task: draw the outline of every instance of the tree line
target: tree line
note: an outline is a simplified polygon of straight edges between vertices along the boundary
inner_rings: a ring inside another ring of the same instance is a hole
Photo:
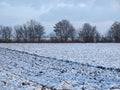
[[[36,43],[40,42],[57,43],[63,43],[74,42],[87,43],[91,43],[108,42],[120,42],[120,22],[115,22],[111,25],[109,29],[105,35],[100,34],[97,30],[97,27],[92,25],[88,23],[84,23],[81,29],[80,28],[78,32],[73,25],[67,20],[62,20],[55,24],[55,26],[53,28],[53,32],[49,34],[49,37],[45,37],[45,29],[43,25],[39,22],[34,20],[31,20],[25,23],[26,24],[18,25],[14,26],[13,28],[9,26],[0,26],[0,42],[10,42],[17,43],[15,42],[26,43]]]

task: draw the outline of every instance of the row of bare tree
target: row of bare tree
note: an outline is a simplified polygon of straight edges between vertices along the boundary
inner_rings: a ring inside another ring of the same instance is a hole
[[[39,22],[32,20],[28,22],[27,23],[22,25],[18,25],[14,27],[15,33],[15,37],[18,42],[22,42],[20,41],[27,42],[32,42],[39,41],[40,43],[42,36],[43,36],[45,32],[44,33],[44,28]]]
[[[97,31],[96,26],[93,26],[88,23],[85,23],[82,28],[77,33],[77,31],[71,23],[67,20],[62,20],[60,21],[56,24],[55,25],[52,33],[50,33],[49,37],[45,38],[45,31],[44,26],[40,23],[34,20],[31,20],[26,23],[22,25],[18,25],[14,26],[14,28],[7,26],[0,26],[0,42],[32,42],[64,42],[79,42],[88,43],[105,42],[120,42],[120,22],[114,22],[113,24],[108,31],[106,35],[102,35]]]

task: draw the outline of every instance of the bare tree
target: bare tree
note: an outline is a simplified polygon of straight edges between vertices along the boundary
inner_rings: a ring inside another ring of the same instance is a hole
[[[113,42],[114,40],[112,36],[112,31],[109,29],[107,33],[106,33],[104,37],[106,42]]]
[[[69,38],[73,39],[74,37],[75,32],[75,28],[73,26],[70,22],[66,20],[63,20],[59,22],[54,26],[54,31],[58,40],[62,41],[60,42],[64,42],[68,41]]]
[[[114,42],[120,42],[120,22],[114,22],[107,34],[109,35],[106,35],[110,38],[108,39]]]
[[[100,33],[96,31],[95,37],[94,38],[94,42],[100,42],[101,40],[101,34]]]
[[[79,36],[83,42],[98,42],[98,41],[100,37],[100,35],[96,29],[96,26],[92,26],[88,23],[85,23],[83,26],[82,30],[79,32]]]
[[[38,22],[34,20],[30,20],[32,21],[27,22],[26,26],[28,27],[26,28],[28,32],[28,36],[30,40],[30,41],[34,42],[37,38],[40,42],[42,37],[45,33],[44,31],[44,27]]]
[[[50,40],[50,42],[58,42],[58,41],[54,32],[53,32],[49,34]]]
[[[0,26],[1,38],[2,40],[6,42],[10,41],[12,34],[12,28],[8,26]]]
[[[2,41],[2,31],[3,27],[4,26],[0,25],[0,41]]]
[[[35,36],[35,39],[36,37],[39,41],[40,42],[42,37],[45,33],[44,28],[40,23],[36,22],[35,22],[34,26],[35,34],[34,32]]]
[[[42,36],[43,36],[45,32],[44,31],[44,27],[38,22],[34,20],[30,20],[32,21],[28,21],[26,24],[14,26],[16,27],[14,28],[16,33],[16,39],[19,40],[24,40],[26,43],[26,41],[35,42],[33,41],[38,40],[40,43]]]
[[[22,25],[18,25],[14,27],[16,39],[19,43],[19,41],[24,41],[22,40],[26,41],[27,39],[24,34],[25,34],[25,33],[24,29]]]

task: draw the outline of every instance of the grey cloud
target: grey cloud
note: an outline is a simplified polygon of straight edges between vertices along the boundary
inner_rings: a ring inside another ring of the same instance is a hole
[[[98,23],[96,24],[101,24],[97,22],[101,22],[115,21],[120,20],[119,16],[120,16],[119,8],[115,6],[119,3],[120,3],[120,0],[4,0],[0,0],[0,13],[1,11],[0,18],[0,24],[12,24],[23,23],[30,19],[35,19],[44,23],[45,25],[47,30],[51,28],[52,29],[50,25],[52,25],[62,19],[67,19],[76,24],[77,27],[79,23],[80,22],[85,22],[83,21],[90,22],[96,22]],[[114,1],[114,3],[112,2]]]

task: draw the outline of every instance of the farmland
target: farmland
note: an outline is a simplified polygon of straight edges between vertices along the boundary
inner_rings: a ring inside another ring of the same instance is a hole
[[[38,90],[44,86],[48,88],[59,89],[65,89],[86,90],[106,90],[111,88],[115,86],[119,86],[120,80],[120,52],[119,54],[120,50],[119,44],[69,44],[38,44],[16,44],[2,44],[1,42],[0,47],[0,90],[30,90]]]
[[[0,44],[0,47],[7,48],[14,50],[22,51],[27,52],[32,54],[36,54],[40,56],[50,57],[64,60],[68,60],[76,62],[87,63],[92,65],[96,65],[108,67],[114,67],[119,68],[120,66],[120,44],[108,44],[110,43],[106,44],[78,44],[80,43],[72,44],[73,43],[69,44],[70,43],[66,44],[67,43],[63,44],[53,44],[55,43],[51,44],[23,44],[25,43],[21,44],[17,44],[17,43],[15,44]]]

